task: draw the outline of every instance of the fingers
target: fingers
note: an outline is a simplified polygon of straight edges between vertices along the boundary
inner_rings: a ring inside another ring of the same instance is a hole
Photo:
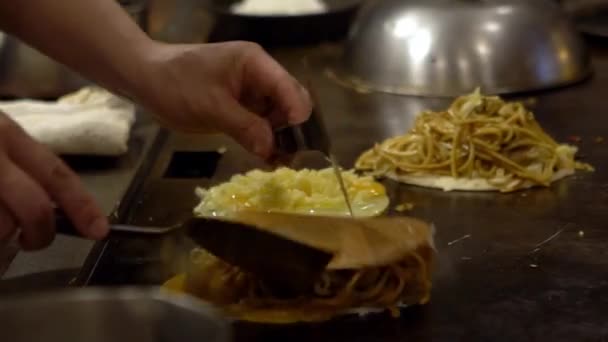
[[[273,136],[272,129],[268,121],[249,111],[233,99],[227,98],[220,110],[221,120],[218,120],[219,128],[234,138],[241,145],[251,152],[265,159],[271,155],[273,150]]]
[[[312,110],[312,102],[307,90],[278,63],[257,45],[249,45],[245,56],[243,68],[243,89],[255,89],[255,92],[272,100],[273,108],[271,115],[268,119],[276,126],[291,124],[292,125],[301,123],[307,120]]]
[[[16,146],[18,149],[9,149],[9,155],[11,159],[31,176],[35,182],[40,184],[36,190],[37,196],[41,191],[48,200],[52,200],[66,212],[78,231],[86,237],[94,239],[101,239],[107,235],[109,228],[107,219],[92,197],[86,190],[79,178],[63,161],[41,144],[37,143],[19,128],[19,132],[10,135],[10,146]]]
[[[242,43],[240,52],[244,54],[242,68],[240,103],[233,99],[224,99],[221,112],[218,121],[220,126],[219,128],[233,137],[246,148],[252,152],[264,158],[269,158],[273,151],[273,140],[272,127],[298,124],[307,120],[312,110],[312,103],[309,93],[289,73],[257,45],[249,43]]]
[[[15,233],[16,229],[16,225],[14,220],[11,214],[6,207],[2,204],[0,204],[0,242],[5,242],[12,238]]]
[[[54,227],[53,204],[43,188],[4,155],[0,156],[0,189],[0,201],[14,216],[21,230],[20,240],[22,248],[26,250],[33,250],[40,249],[47,246],[52,242],[54,235]]]

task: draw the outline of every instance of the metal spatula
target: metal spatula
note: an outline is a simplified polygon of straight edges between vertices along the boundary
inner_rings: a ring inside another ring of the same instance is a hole
[[[260,229],[256,226],[227,220],[207,218],[191,218],[185,222],[169,227],[147,227],[128,225],[111,225],[111,236],[120,236],[136,238],[148,235],[183,234],[201,247],[231,264],[251,273],[282,290],[297,293],[307,290],[318,278],[333,257],[332,253],[297,242]],[[56,215],[56,226],[57,232],[66,235],[76,236],[80,235],[67,217],[59,211]]]
[[[275,131],[275,137],[276,149],[279,154],[276,162],[285,164],[296,170],[303,168],[316,169],[320,169],[329,166],[333,168],[343,196],[351,217],[354,216],[348,193],[345,186],[341,171],[336,159],[331,152],[331,147],[329,138],[323,122],[323,116],[317,94],[309,84],[309,90],[315,107],[312,112],[310,118],[305,122],[298,125],[285,127]]]

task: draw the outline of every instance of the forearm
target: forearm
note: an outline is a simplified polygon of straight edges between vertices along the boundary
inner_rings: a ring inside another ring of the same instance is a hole
[[[120,6],[116,0],[0,0],[0,25],[2,29],[16,36],[50,56],[77,71],[86,77],[110,89],[128,96],[132,95],[134,84],[143,71],[142,61],[148,49],[153,43]]]

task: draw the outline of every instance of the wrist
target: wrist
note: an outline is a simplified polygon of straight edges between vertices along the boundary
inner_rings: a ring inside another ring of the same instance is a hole
[[[116,84],[112,85],[114,91],[135,101],[142,101],[150,82],[154,81],[150,79],[154,71],[154,56],[159,52],[161,43],[157,42],[146,36],[133,41],[124,56],[119,59],[117,70],[117,74],[118,78]]]
[[[169,108],[171,101],[174,97],[171,78],[171,71],[167,69],[167,62],[171,57],[171,45],[150,39],[135,47],[136,55],[132,60],[132,65],[125,69],[126,74],[124,78],[126,81],[123,94],[143,107],[163,125],[181,129],[169,123],[175,120],[166,117],[170,113],[174,113],[174,109]]]

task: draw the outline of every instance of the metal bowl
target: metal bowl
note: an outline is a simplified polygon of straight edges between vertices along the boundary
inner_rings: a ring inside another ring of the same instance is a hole
[[[204,0],[203,4],[214,19],[214,24],[207,40],[213,42],[235,40],[244,40],[256,42],[265,46],[293,45],[306,44],[343,39],[347,35],[350,25],[358,10],[362,0],[324,0],[328,10],[322,13],[295,15],[252,15],[233,13],[230,7],[241,0]]]
[[[157,289],[119,288],[106,289],[98,288],[83,288],[56,291],[40,294],[3,299],[0,303],[0,320],[4,329],[3,340],[17,342],[45,341],[50,342],[76,341],[99,342],[137,342],[169,341],[192,342],[206,341],[211,342],[227,342],[232,340],[232,331],[227,320],[223,319],[211,306],[188,296],[171,295]]]
[[[360,13],[350,32],[342,62],[343,68],[336,73],[340,79],[358,87],[370,90],[402,94],[432,96],[456,96],[471,91],[479,85],[484,93],[509,93],[536,90],[565,85],[582,80],[590,73],[590,61],[583,41],[559,6],[552,1],[527,0],[386,0],[372,3]]]

